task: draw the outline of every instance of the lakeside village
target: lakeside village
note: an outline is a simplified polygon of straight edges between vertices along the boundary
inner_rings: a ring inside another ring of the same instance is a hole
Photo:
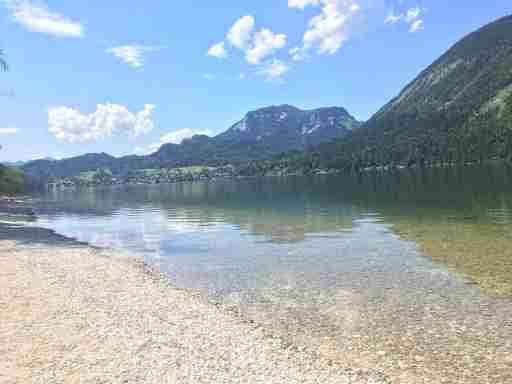
[[[217,167],[203,166],[192,166],[172,168],[150,169],[143,169],[131,171],[125,176],[119,176],[113,175],[109,169],[98,169],[94,171],[80,173],[78,176],[64,177],[50,177],[45,185],[49,189],[54,189],[88,187],[115,185],[138,184],[163,184],[184,182],[205,181],[212,181],[218,179],[258,176],[282,176],[301,175],[305,172],[290,169],[285,163],[265,162],[254,163],[246,163],[241,166],[230,165],[225,165]],[[336,170],[312,169],[307,173],[317,175],[335,173],[340,172]]]
[[[312,175],[326,175],[340,173],[340,169],[310,169],[306,172],[302,169],[292,169],[284,163],[261,162],[259,163],[247,163],[242,166],[227,165],[219,167],[199,166],[153,169],[143,169],[132,171],[125,176],[114,176],[109,169],[99,169],[95,171],[83,172],[77,176],[63,177],[50,177],[46,183],[47,189],[79,188],[84,187],[135,184],[166,184],[183,182],[206,181],[212,181],[218,179],[261,176],[289,176]],[[363,168],[360,172],[403,170],[411,167],[403,165],[389,165]],[[446,163],[430,164],[430,167],[452,167],[456,164]],[[470,166],[475,164],[469,163],[464,166]],[[416,169],[419,166],[411,166]]]
[[[114,176],[109,169],[99,169],[95,171],[83,172],[78,176],[66,177],[53,177],[48,179],[47,186],[50,189],[54,189],[84,187],[89,187],[105,185],[144,184],[158,184],[210,180],[222,178],[228,178],[236,176],[234,166],[229,165],[221,167],[211,167],[201,166],[185,167],[168,169],[164,168],[160,169],[145,169],[133,171],[125,176]]]

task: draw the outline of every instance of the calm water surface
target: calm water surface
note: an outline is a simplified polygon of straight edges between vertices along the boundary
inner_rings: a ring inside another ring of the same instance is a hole
[[[53,191],[37,199],[38,224],[82,241],[144,256],[148,262],[158,266],[177,286],[199,290],[237,311],[243,316],[267,327],[292,343],[307,346],[351,366],[385,371],[394,382],[501,383],[512,382],[512,280],[512,169],[494,166],[468,169],[437,169],[346,177],[341,176],[246,179],[149,186],[123,186],[72,191]]]

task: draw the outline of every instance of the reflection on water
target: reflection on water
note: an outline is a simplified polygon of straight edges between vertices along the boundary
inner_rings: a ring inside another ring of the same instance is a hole
[[[449,272],[454,271],[475,281],[491,293],[512,294],[512,237],[509,230],[512,219],[512,172],[506,166],[467,169],[440,169],[347,177],[285,178],[248,179],[152,186],[132,186],[74,191],[58,191],[40,198],[38,203],[39,223],[60,233],[97,245],[115,248],[143,255],[148,262],[158,265],[178,286],[202,290],[246,317],[265,325],[296,344],[305,344],[352,366],[383,369],[398,383],[444,382],[455,383],[508,382],[512,371],[512,301],[495,298]]]

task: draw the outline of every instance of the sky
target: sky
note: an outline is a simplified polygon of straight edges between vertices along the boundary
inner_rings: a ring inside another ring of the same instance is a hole
[[[94,152],[106,152],[116,156],[150,153],[166,142],[178,143],[195,134],[215,135],[229,128],[251,110],[270,105],[291,104],[304,109],[341,105],[358,119],[366,120],[394,96],[422,70],[465,35],[498,18],[512,13],[511,0],[236,0],[200,1],[72,0],[0,0],[0,44],[10,67],[8,72],[0,72],[0,161],[28,160],[46,157],[61,158]]]

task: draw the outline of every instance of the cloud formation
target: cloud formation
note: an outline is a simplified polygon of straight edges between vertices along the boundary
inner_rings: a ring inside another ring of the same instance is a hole
[[[225,41],[213,45],[209,50],[207,54],[214,57],[223,58],[228,56],[225,45],[226,41],[232,47],[242,51],[248,64],[261,66],[260,70],[256,73],[267,76],[267,78],[280,76],[288,71],[288,66],[282,62],[277,60],[265,61],[273,56],[279,50],[285,47],[287,43],[287,36],[284,34],[278,34],[267,28],[256,30],[256,23],[254,17],[250,15],[246,15],[237,20],[228,31]],[[241,77],[245,79],[245,75]]]
[[[98,104],[95,112],[89,114],[85,114],[75,109],[61,106],[50,109],[48,113],[48,122],[49,132],[53,134],[59,141],[70,143],[79,143],[94,142],[114,135],[120,133],[126,133],[135,137],[148,133],[154,128],[153,116],[152,116],[155,106],[151,104],[146,104],[143,110],[137,113],[132,113],[125,106],[114,104]]]
[[[298,47],[298,46],[289,50],[289,54],[291,57],[293,61],[301,61],[305,60],[308,56],[304,49],[302,47]]]
[[[119,46],[106,49],[106,53],[112,54],[119,59],[124,63],[135,68],[143,67],[144,62],[144,53],[148,52],[155,51],[162,49],[163,47],[150,46],[140,45],[125,45],[123,46]]]
[[[31,0],[0,0],[0,2],[5,4],[10,13],[13,20],[28,30],[32,32],[42,33],[56,37],[69,37],[78,38],[84,36],[84,29],[80,23],[73,21],[66,17],[58,13],[50,11],[45,5],[35,5]]]
[[[258,72],[258,74],[264,76],[267,81],[273,81],[280,80],[283,75],[289,71],[289,66],[285,63],[279,60],[275,59],[271,61],[263,65],[263,66]]]
[[[413,22],[410,27],[409,30],[410,33],[414,33],[424,29],[424,21],[422,20],[417,20]]]
[[[308,6],[321,6],[321,12],[310,20],[308,27],[303,36],[303,46],[295,48],[291,54],[294,60],[298,61],[304,58],[308,50],[312,49],[316,49],[318,54],[333,54],[337,52],[350,37],[351,28],[361,10],[360,1],[352,0],[289,0],[287,5],[291,8],[304,9]]]
[[[284,34],[277,34],[267,28],[263,28],[256,32],[256,23],[253,16],[247,15],[237,20],[230,29],[226,36],[226,41],[233,47],[240,50],[245,54],[245,58],[248,63],[252,65],[259,65],[266,59],[274,54],[278,50],[284,47],[287,43],[287,36]],[[225,41],[216,44],[209,49],[208,55],[221,58],[227,57],[227,53],[225,47]]]
[[[295,8],[304,9],[306,6],[311,5],[317,5],[321,4],[320,0],[288,0],[288,6],[291,8]]]
[[[17,128],[11,127],[7,127],[9,128],[0,128],[0,135],[13,135],[19,133],[20,130]]]
[[[148,146],[148,147],[145,151],[144,148],[137,147],[136,149],[140,153],[149,153],[156,152],[162,145],[169,144],[181,144],[184,140],[189,139],[196,135],[204,135],[211,136],[212,132],[208,130],[197,131],[192,129],[186,128],[170,132],[162,136],[159,141]]]
[[[222,42],[215,44],[211,46],[207,53],[207,55],[221,59],[227,58],[227,52],[225,48],[225,44],[223,40]]]
[[[233,46],[242,50],[246,50],[252,37],[253,32],[255,25],[255,21],[254,17],[248,15],[244,16],[234,23],[226,37],[227,41]]]
[[[287,41],[287,36],[283,34],[274,34],[271,30],[267,29],[262,29],[262,30],[254,34],[252,46],[246,51],[246,59],[249,64],[260,64],[263,59],[273,54],[277,50],[282,48],[286,45]]]
[[[424,29],[424,21],[421,16],[425,13],[425,9],[417,7],[414,7],[404,12],[397,14],[393,12],[390,12],[384,21],[386,25],[387,24],[393,25],[401,22],[409,25],[409,32],[414,33],[420,31]]]

